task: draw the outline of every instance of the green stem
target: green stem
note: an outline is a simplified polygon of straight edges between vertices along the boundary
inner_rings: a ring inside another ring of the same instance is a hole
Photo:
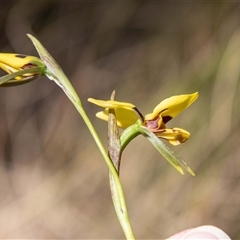
[[[72,101],[71,97],[70,99],[79,113],[83,119],[89,130],[99,149],[103,157],[116,184],[115,185],[117,192],[118,199],[117,203],[114,203],[115,210],[125,235],[127,239],[135,239],[133,234],[128,216],[124,195],[120,180],[119,179],[118,174],[113,164],[104,148],[100,139],[99,138],[97,133],[86,113],[80,102],[80,100],[76,102],[77,101]],[[76,95],[74,99],[76,100]]]
[[[130,142],[136,137],[141,134],[141,131],[139,129],[139,124],[141,124],[140,120],[138,121],[134,124],[125,129],[122,133],[120,137],[121,145],[121,152],[123,151],[128,144]]]
[[[63,81],[56,81],[56,78],[51,73],[47,71],[46,74],[49,78],[54,80],[63,90],[66,94],[77,110],[81,116],[89,130],[99,149],[106,163],[113,178],[114,182],[114,191],[116,191],[117,200],[114,202],[114,206],[116,213],[125,235],[127,239],[135,239],[133,234],[128,216],[124,195],[121,183],[119,179],[118,173],[114,166],[105,149],[96,131],[86,113],[76,92],[72,85],[64,73],[62,72],[58,79],[60,78]]]
[[[117,205],[114,204],[115,210],[126,237],[128,239],[134,239],[130,224],[128,217],[126,205],[123,191],[121,183],[119,179],[118,174],[114,166],[100,140],[93,126],[86,113],[76,92],[71,83],[61,68],[52,57],[49,53],[36,38],[29,34],[27,35],[32,41],[36,48],[42,60],[46,66],[45,74],[48,78],[52,80],[61,87],[75,107],[83,119],[88,128],[100,151],[105,161],[114,180],[115,185],[115,189],[119,200]]]

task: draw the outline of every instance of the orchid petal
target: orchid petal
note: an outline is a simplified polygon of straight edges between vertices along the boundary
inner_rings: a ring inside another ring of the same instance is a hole
[[[119,127],[124,129],[135,123],[139,118],[136,112],[132,109],[116,108],[115,110],[115,114],[117,122],[117,124]],[[109,110],[108,108],[103,111],[96,114],[97,117],[103,120],[108,121]]]
[[[115,109],[115,114],[118,126],[124,129],[135,123],[137,120],[143,118],[141,117],[141,113],[137,110],[136,106],[130,103],[114,101],[110,100],[105,101],[101,100],[97,100],[89,97],[88,101],[97,105],[101,107],[105,108],[105,110],[97,113],[96,116],[101,119],[105,121],[108,121],[109,109]]]
[[[99,100],[91,98],[89,98],[88,101],[94,104],[104,108],[111,108],[115,109],[115,108],[132,109],[136,107],[136,106],[130,103],[124,102],[115,101],[111,100],[103,101],[105,100]]]
[[[170,119],[178,115],[179,114],[194,102],[198,97],[198,92],[196,92],[192,94],[181,95],[173,96],[164,100],[154,108],[153,112],[145,116],[145,120],[150,120],[160,115],[164,118],[163,119],[165,118],[164,123],[168,122]]]
[[[187,141],[190,136],[190,133],[183,129],[179,128],[173,128],[171,129],[161,129],[155,132],[155,131],[153,132],[157,137],[162,138],[169,141],[172,145],[178,145]]]

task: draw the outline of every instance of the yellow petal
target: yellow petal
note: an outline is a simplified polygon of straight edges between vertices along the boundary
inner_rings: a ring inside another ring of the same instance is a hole
[[[190,137],[190,133],[183,129],[179,128],[174,128],[170,129],[162,129],[155,132],[154,133],[157,137],[162,138],[167,140],[173,145],[178,145],[186,141]]]
[[[94,98],[89,98],[88,101],[101,107],[105,108],[105,110],[96,114],[97,117],[103,120],[108,121],[109,108],[114,109],[115,109],[115,113],[118,126],[125,129],[126,128],[133,124],[140,118],[143,122],[143,117],[141,113],[138,110],[135,105],[131,104],[132,103],[123,102],[108,100],[107,101],[92,99]]]
[[[125,129],[126,128],[135,123],[139,118],[138,114],[132,109],[116,108],[115,110],[115,114],[117,122],[118,127]],[[101,119],[107,121],[108,121],[108,116],[109,112],[108,108],[103,111],[97,113],[96,116]]]
[[[89,98],[88,101],[94,104],[104,108],[110,108],[114,109],[118,108],[131,109],[136,108],[136,106],[130,103],[124,102],[115,101],[109,100],[105,101],[103,100],[99,100],[91,98]]]
[[[160,113],[163,118],[163,120],[165,116],[165,120],[164,123],[165,123],[171,119],[179,114],[194,102],[198,97],[198,92],[196,92],[192,94],[181,95],[173,96],[164,100],[154,108],[153,113],[148,114],[145,116],[145,120],[149,120],[153,119],[159,115],[160,115]]]
[[[8,73],[12,73],[17,71],[19,71],[13,68],[8,65],[4,64],[5,63],[0,62],[0,66],[2,69]]]
[[[39,58],[32,56],[28,56],[20,54],[2,53],[0,53],[0,67],[9,73],[13,72],[15,69],[15,71],[26,68],[27,65],[42,66],[44,66],[42,62]]]

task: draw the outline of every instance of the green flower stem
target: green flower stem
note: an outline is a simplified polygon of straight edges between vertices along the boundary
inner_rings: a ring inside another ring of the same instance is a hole
[[[29,34],[27,36],[31,39],[47,69],[45,73],[48,78],[54,81],[58,85],[59,85],[66,94],[77,110],[83,119],[88,128],[100,151],[105,161],[114,180],[114,188],[116,192],[116,196],[118,199],[117,204],[114,203],[115,210],[126,237],[128,239],[134,239],[134,238],[128,218],[127,210],[123,191],[121,183],[116,170],[113,164],[101,142],[97,133],[86,113],[76,92],[69,80],[61,68],[52,57],[49,53],[36,38]]]
[[[136,123],[130,126],[123,131],[120,137],[121,145],[121,153],[129,143],[136,137],[141,134],[140,128],[141,122],[139,119]]]
[[[120,180],[119,179],[118,174],[113,164],[103,146],[96,131],[81,104],[80,99],[76,103],[77,96],[76,92],[71,91],[71,95],[75,95],[74,98],[70,98],[70,99],[81,116],[88,128],[100,151],[109,169],[111,176],[112,178],[113,176],[114,184],[112,181],[111,186],[114,190],[115,196],[114,207],[121,225],[123,229],[125,235],[127,239],[135,239],[129,222],[127,210],[123,191]]]
[[[114,189],[115,196],[114,207],[121,225],[123,229],[125,235],[127,239],[135,239],[133,234],[129,220],[123,191],[120,180],[119,179],[118,174],[113,164],[103,146],[96,131],[81,104],[80,99],[76,102],[75,100],[78,98],[76,92],[71,91],[71,94],[76,96],[74,98],[70,98],[70,99],[81,116],[88,128],[100,151],[109,169],[111,176],[114,180],[111,184],[112,189]]]

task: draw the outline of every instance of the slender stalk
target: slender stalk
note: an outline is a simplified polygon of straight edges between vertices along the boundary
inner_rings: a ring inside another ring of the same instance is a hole
[[[115,210],[121,226],[125,235],[127,239],[131,240],[135,239],[133,234],[128,216],[125,199],[121,183],[119,178],[118,173],[104,147],[96,131],[87,115],[77,94],[75,90],[70,82],[64,73],[62,72],[57,81],[56,81],[55,77],[50,72],[46,72],[48,77],[52,78],[63,90],[66,94],[77,110],[88,128],[100,151],[109,169],[110,174],[113,179],[112,183],[110,183],[114,189],[115,198],[114,205]],[[59,82],[59,79],[63,81]]]
[[[121,183],[119,179],[118,174],[114,166],[101,142],[97,133],[86,113],[76,92],[71,83],[61,68],[49,53],[43,46],[36,38],[29,34],[27,35],[32,41],[36,48],[39,54],[41,59],[44,63],[46,65],[46,69],[45,74],[49,79],[53,80],[56,84],[60,86],[65,93],[73,104],[83,119],[88,128],[100,151],[114,179],[115,185],[116,194],[118,199],[118,203],[116,206],[114,203],[115,210],[126,237],[128,239],[134,239],[134,237],[131,228],[130,223],[127,216],[127,210],[123,191]]]
[[[48,77],[53,77],[53,80],[61,87],[75,107],[81,116],[89,130],[99,149],[109,169],[111,176],[113,179],[112,183],[110,183],[114,189],[115,196],[114,207],[121,226],[125,235],[127,239],[131,240],[135,239],[133,234],[128,216],[125,199],[121,183],[119,178],[118,173],[104,147],[96,131],[86,113],[77,94],[75,90],[68,79],[65,74],[62,73],[60,78],[65,80],[60,82],[55,80],[55,76],[49,76],[52,74],[48,73]]]
[[[81,104],[77,104],[74,100],[72,102],[83,119],[89,130],[99,149],[109,169],[111,176],[114,180],[114,189],[116,192],[116,196],[118,196],[114,199],[117,199],[114,203],[115,210],[125,235],[127,239],[135,239],[133,234],[128,216],[123,190],[117,172],[100,140],[96,131]]]
[[[129,143],[136,137],[142,133],[139,130],[139,125],[141,124],[140,120],[138,121],[134,124],[125,129],[122,133],[120,137],[121,145],[121,153]]]

